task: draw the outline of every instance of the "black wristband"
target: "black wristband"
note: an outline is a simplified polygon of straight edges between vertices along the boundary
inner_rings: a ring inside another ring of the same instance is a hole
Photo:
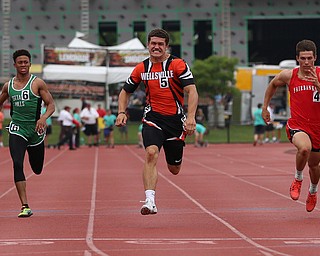
[[[126,116],[126,113],[124,112],[119,112],[118,115],[121,114],[125,114]]]

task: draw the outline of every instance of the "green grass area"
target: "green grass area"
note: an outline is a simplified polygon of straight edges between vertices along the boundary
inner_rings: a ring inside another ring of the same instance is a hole
[[[205,140],[206,140],[210,143],[253,143],[253,125],[231,125],[229,129],[227,128],[220,129],[220,128],[211,129],[208,135],[205,136]],[[128,126],[128,140],[126,141],[122,138],[118,127],[115,127],[114,132],[115,144],[137,144],[138,140],[138,130],[139,122],[129,122],[127,126]],[[53,130],[53,134],[48,137],[49,141],[49,144],[57,144],[60,130],[58,123],[54,121]],[[5,146],[9,145],[8,144],[8,133],[4,128],[3,133],[3,141]],[[285,128],[282,128],[281,135],[282,141],[288,142],[285,132]],[[186,142],[187,143],[193,143],[194,139],[194,136],[188,136]],[[87,141],[85,136],[81,131],[81,136],[83,141]],[[10,120],[5,120],[4,127],[8,124]],[[101,134],[101,140],[103,140],[103,134]]]

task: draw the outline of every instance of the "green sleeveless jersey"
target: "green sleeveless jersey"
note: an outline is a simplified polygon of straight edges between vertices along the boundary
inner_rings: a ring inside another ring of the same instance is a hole
[[[27,83],[23,88],[18,90],[13,87],[15,77],[10,80],[8,86],[8,91],[9,97],[11,104],[11,109],[10,113],[13,122],[18,123],[35,123],[40,117],[42,100],[40,96],[34,94],[31,88],[32,83],[36,78],[36,76],[31,74],[30,78]]]

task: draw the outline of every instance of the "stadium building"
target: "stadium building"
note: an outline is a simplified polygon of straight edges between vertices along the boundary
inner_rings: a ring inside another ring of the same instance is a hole
[[[285,52],[303,37],[318,40],[319,34],[315,35],[316,31],[311,29],[318,27],[320,14],[319,7],[320,1],[306,1],[290,0],[286,1],[268,0],[180,0],[176,1],[166,0],[159,1],[143,0],[121,0],[115,1],[101,0],[2,0],[0,17],[1,53],[1,59],[0,68],[2,77],[7,77],[12,70],[11,57],[13,50],[20,48],[26,48],[31,51],[33,58],[33,64],[41,64],[42,44],[53,46],[65,46],[72,40],[77,30],[85,34],[84,39],[95,44],[104,45],[115,45],[137,36],[144,44],[147,32],[156,27],[162,27],[169,31],[172,38],[171,47],[172,53],[186,59],[190,64],[195,59],[203,59],[213,54],[235,57],[239,59],[239,64],[245,66],[254,63],[277,64],[284,59],[292,58],[294,51],[290,51],[287,57]],[[284,45],[285,49],[275,49]],[[271,54],[277,50],[279,54]],[[273,61],[268,59],[272,57]]]
[[[136,37],[145,45],[148,32],[154,28],[161,27],[167,30],[171,36],[171,53],[184,59],[192,66],[194,59],[204,59],[212,55],[220,55],[238,58],[239,66],[248,67],[260,64],[277,65],[283,60],[294,59],[295,51],[295,44],[302,39],[309,39],[320,42],[320,34],[316,32],[320,19],[320,1],[314,0],[306,1],[290,0],[286,1],[270,0],[163,0],[159,1],[143,0],[23,0],[1,0],[0,25],[1,48],[0,77],[3,82],[14,73],[11,56],[16,49],[25,48],[32,53],[32,72],[42,74],[43,64],[43,46],[56,47],[66,47],[79,31],[83,34],[82,39],[94,44],[102,46],[110,46],[122,43]],[[250,91],[251,85],[247,86],[243,85]]]

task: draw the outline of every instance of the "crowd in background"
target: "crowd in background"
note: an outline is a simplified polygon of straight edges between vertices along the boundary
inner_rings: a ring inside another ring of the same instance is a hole
[[[281,138],[281,131],[284,126],[283,122],[277,121],[275,119],[275,108],[274,104],[271,103],[267,108],[270,114],[270,120],[271,120],[267,125],[265,122],[262,117],[262,103],[257,104],[257,108],[253,113],[254,136],[253,141],[253,146],[259,145],[263,145],[265,143],[276,143],[280,142]]]

